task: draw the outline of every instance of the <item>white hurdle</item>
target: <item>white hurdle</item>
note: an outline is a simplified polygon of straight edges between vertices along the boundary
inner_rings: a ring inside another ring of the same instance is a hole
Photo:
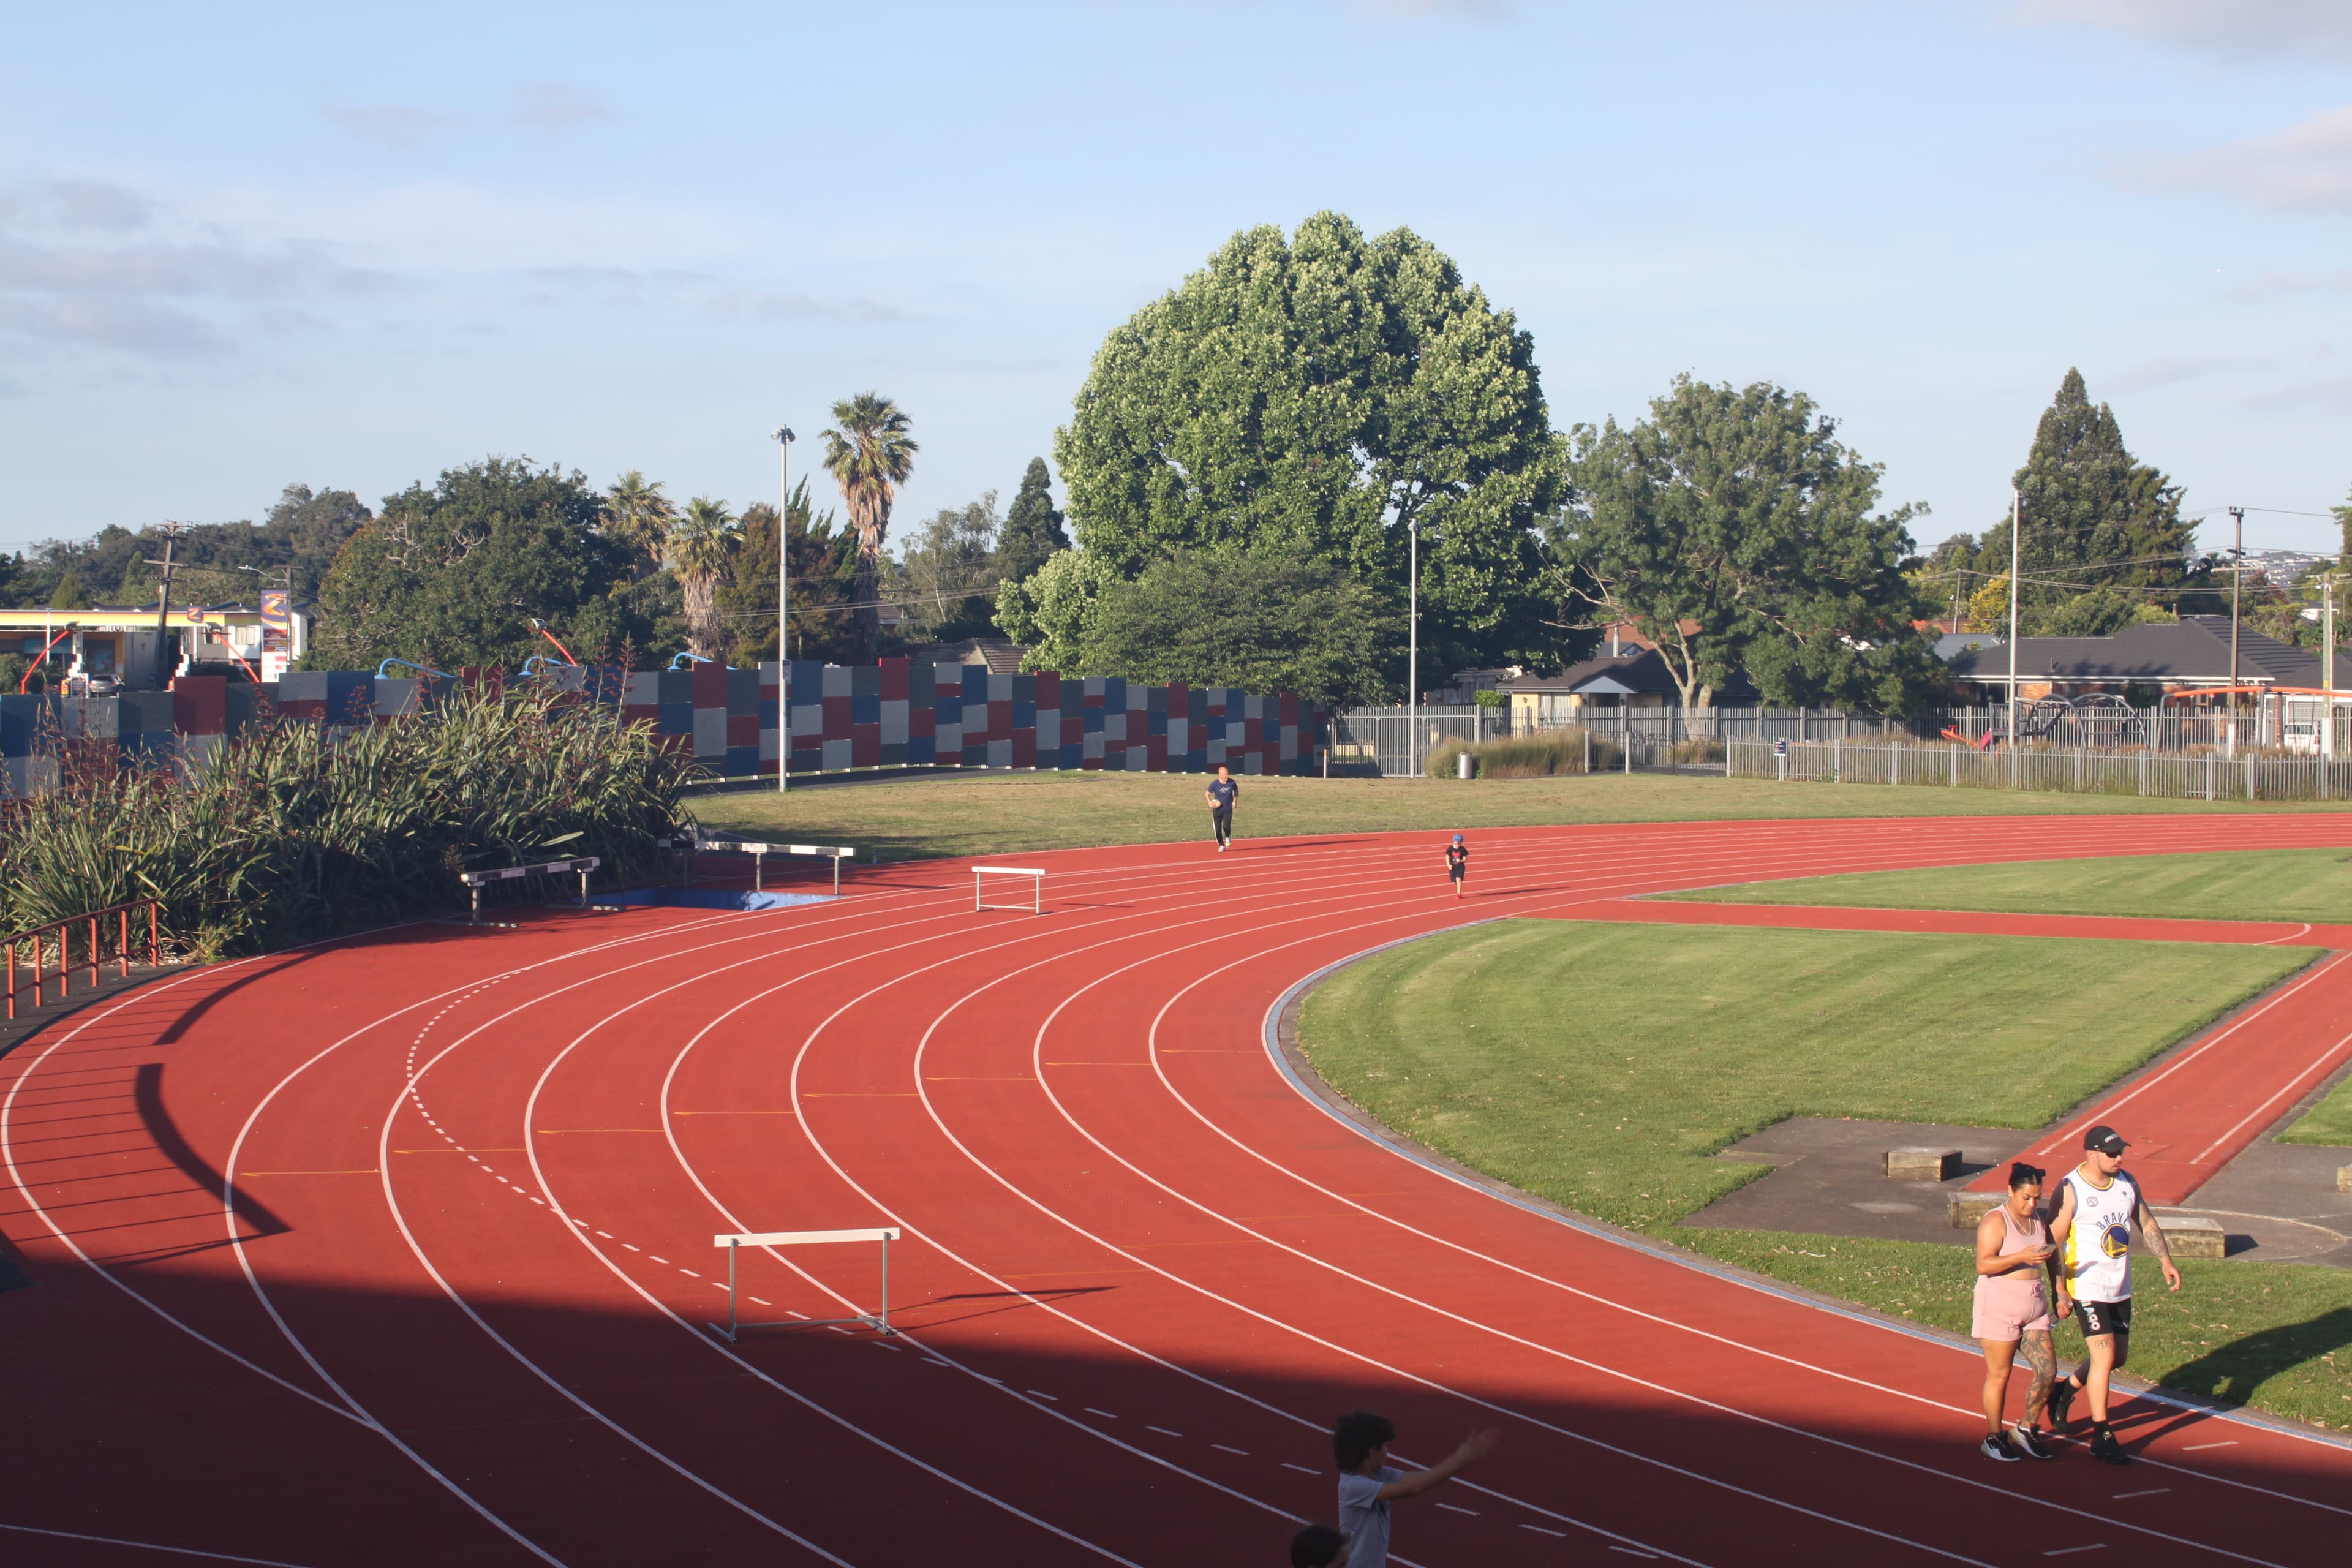
[[[764,1233],[723,1234],[714,1237],[714,1246],[727,1248],[729,1258],[728,1281],[730,1310],[726,1327],[712,1323],[706,1325],[732,1344],[742,1331],[768,1327],[812,1327],[857,1324],[871,1327],[887,1336],[896,1333],[887,1323],[888,1246],[901,1235],[897,1227],[865,1228]],[[741,1246],[766,1247],[863,1242],[881,1242],[881,1296],[878,1314],[824,1320],[795,1319],[745,1323],[739,1319],[737,1258]]]
[[[1032,879],[1033,892],[1033,913],[1042,914],[1042,887],[1045,871],[1041,868],[1002,866],[976,866],[971,868],[975,877],[975,913],[990,908],[1015,909],[1013,905],[987,905],[984,900],[984,879],[989,876],[1026,877]]]

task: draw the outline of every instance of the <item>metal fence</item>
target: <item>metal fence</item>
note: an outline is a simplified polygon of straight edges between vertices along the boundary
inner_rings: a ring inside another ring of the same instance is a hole
[[[1333,714],[1328,752],[1333,773],[1375,773],[1381,776],[1412,776],[1420,773],[1420,762],[1434,748],[1449,741],[1473,744],[1509,734],[1508,716],[1504,710],[1468,705],[1424,706],[1418,710],[1418,729],[1413,710],[1402,706],[1361,708]]]
[[[2214,750],[2195,752],[2056,747],[1980,749],[1969,745],[1732,740],[1719,770],[1724,776],[1806,782],[1986,788],[2209,800],[2330,800],[2352,798],[2352,758]]]

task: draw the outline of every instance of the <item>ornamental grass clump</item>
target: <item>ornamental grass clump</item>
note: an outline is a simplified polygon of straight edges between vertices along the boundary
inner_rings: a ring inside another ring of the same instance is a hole
[[[1424,769],[1431,778],[1452,778],[1457,775],[1456,755],[1467,750],[1473,756],[1475,776],[1481,778],[1533,778],[1581,773],[1587,771],[1586,731],[1571,727],[1469,744],[1449,739],[1425,755]],[[1591,738],[1590,758],[1592,771],[1612,772],[1622,763],[1622,743],[1596,733]]]
[[[178,764],[121,765],[112,742],[45,741],[58,767],[57,787],[0,805],[0,924],[13,931],[129,900],[158,899],[163,932],[174,952],[203,957],[258,952],[466,905],[457,872],[579,856],[599,857],[601,881],[650,873],[662,853],[655,844],[688,824],[682,799],[693,763],[659,744],[647,724],[624,725],[615,708],[536,686],[527,689],[458,688],[413,715],[332,735],[320,723],[269,715],[205,758]]]

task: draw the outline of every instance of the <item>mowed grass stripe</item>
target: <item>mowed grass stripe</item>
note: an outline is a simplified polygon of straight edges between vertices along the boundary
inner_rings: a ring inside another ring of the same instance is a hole
[[[2352,855],[2340,848],[2200,853],[2047,861],[1791,879],[1659,895],[1685,901],[1945,910],[2352,924]]]
[[[1391,1127],[1522,1188],[1617,1224],[1654,1233],[1765,1172],[1709,1158],[1726,1145],[1792,1114],[2037,1129],[2179,1038],[2312,961],[2310,950],[2200,944],[1675,927],[1517,919],[1430,938],[1369,958],[1333,975],[1305,1004],[1300,1042],[1323,1076]]]

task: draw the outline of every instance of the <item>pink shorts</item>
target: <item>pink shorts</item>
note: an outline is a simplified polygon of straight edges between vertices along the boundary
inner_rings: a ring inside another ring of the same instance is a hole
[[[2053,1328],[2052,1319],[2038,1290],[2022,1308],[1997,1298],[1988,1300],[1989,1292],[1978,1292],[1972,1314],[1971,1336],[1981,1341],[2017,1342],[2024,1331],[2048,1331]],[[2021,1310],[2037,1314],[2030,1318],[2020,1316]]]

